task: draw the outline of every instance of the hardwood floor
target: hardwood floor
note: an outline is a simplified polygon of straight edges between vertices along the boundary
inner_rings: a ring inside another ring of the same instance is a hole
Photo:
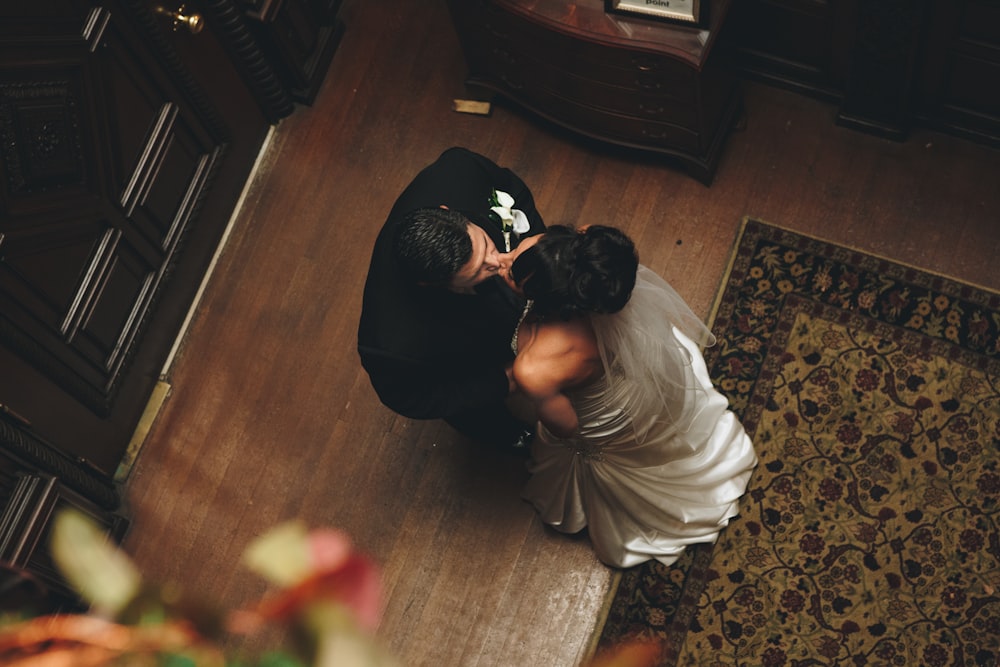
[[[574,666],[584,658],[614,573],[594,559],[585,537],[566,537],[544,529],[518,493],[527,476],[521,461],[486,452],[436,422],[415,422],[395,416],[378,402],[356,357],[355,334],[370,247],[395,197],[418,170],[451,145],[465,145],[514,170],[531,186],[546,223],[604,222],[622,227],[636,238],[644,262],[672,282],[698,313],[708,316],[742,218],[749,216],[991,288],[1000,288],[995,259],[1000,255],[1000,152],[943,135],[916,130],[906,143],[895,143],[834,126],[834,108],[794,94],[751,84],[746,85],[746,128],[731,134],[711,188],[653,160],[590,147],[509,107],[496,105],[490,118],[452,113],[451,99],[463,96],[464,63],[443,0],[346,0],[341,11],[347,30],[315,104],[283,121],[169,375],[172,390],[128,479],[127,502],[134,523],[125,545],[151,580],[178,580],[188,589],[234,608],[262,593],[263,585],[240,566],[240,553],[251,538],[285,518],[344,529],[383,566],[388,599],[380,636],[405,665]]]

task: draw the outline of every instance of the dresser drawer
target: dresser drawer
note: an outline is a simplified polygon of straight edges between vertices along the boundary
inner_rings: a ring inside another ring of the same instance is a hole
[[[472,72],[493,72],[503,83],[511,95],[517,98],[537,89],[542,90],[573,103],[603,111],[645,121],[664,122],[693,127],[699,123],[698,107],[667,92],[660,94],[658,90],[648,94],[630,87],[623,87],[613,83],[598,82],[576,73],[562,69],[549,62],[540,62],[531,57],[521,54],[513,54],[499,47],[489,52],[487,46],[482,57],[482,69],[476,68]]]
[[[644,146],[657,149],[678,149],[683,152],[700,150],[702,142],[697,132],[683,126],[666,122],[660,122],[616,113],[605,109],[593,107],[565,97],[533,82],[511,86],[511,81],[501,77],[495,79],[487,75],[472,81],[490,86],[505,93],[520,104],[540,115],[585,135],[631,146]]]
[[[549,91],[540,89],[532,92],[532,96],[538,100],[539,107],[546,109],[563,120],[565,124],[589,136],[600,137],[635,146],[643,146],[662,149],[667,148],[684,152],[695,152],[701,149],[699,135],[687,128],[674,124],[644,120],[612,113],[579,104],[563,98]]]
[[[616,86],[649,95],[665,95],[676,98],[691,100],[693,89],[697,81],[696,74],[682,63],[662,55],[635,50],[627,50],[613,45],[582,41],[570,35],[528,22],[497,7],[490,7],[484,13],[480,42],[513,54],[525,54],[563,70],[574,72],[580,77],[599,83]]]

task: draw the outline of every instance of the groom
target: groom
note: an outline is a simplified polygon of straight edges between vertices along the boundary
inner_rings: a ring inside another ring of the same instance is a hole
[[[399,414],[414,419],[443,419],[458,431],[475,440],[497,446],[520,446],[530,437],[529,425],[515,418],[504,403],[512,387],[510,341],[524,304],[497,275],[503,265],[504,237],[500,223],[489,217],[493,190],[509,193],[515,202],[508,207],[523,212],[531,229],[521,234],[509,234],[512,249],[521,237],[545,230],[527,186],[514,173],[467,149],[457,147],[446,150],[435,162],[424,168],[398,198],[376,240],[365,287],[358,336],[358,349],[362,363],[382,403]]]

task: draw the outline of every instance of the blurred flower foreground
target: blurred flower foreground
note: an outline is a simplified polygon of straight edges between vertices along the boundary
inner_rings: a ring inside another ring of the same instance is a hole
[[[54,519],[51,544],[53,561],[90,610],[85,614],[53,614],[24,619],[22,614],[12,618],[0,617],[0,666],[15,667],[399,667],[399,662],[373,638],[382,607],[382,585],[378,568],[370,559],[354,550],[350,538],[341,531],[325,528],[310,530],[298,520],[281,524],[254,540],[243,554],[243,564],[274,587],[273,591],[250,607],[233,611],[221,610],[175,587],[146,582],[128,556],[114,545],[88,517],[73,510],[62,510]],[[658,642],[635,638],[587,662],[585,667],[650,667],[656,663],[661,648]],[[231,656],[223,648],[226,636],[248,636],[275,625],[287,628],[288,644],[258,656]]]
[[[379,570],[368,558],[354,550],[349,536],[334,529],[309,530],[299,521],[279,525],[253,541],[244,552],[244,565],[274,586],[276,590],[245,610],[225,611],[191,598],[174,586],[160,586],[144,581],[127,554],[115,547],[89,518],[70,509],[55,516],[51,544],[53,561],[89,608],[88,614],[54,614],[24,620],[6,619],[0,630],[0,664],[9,667],[161,666],[166,667],[396,667],[399,663],[373,640],[383,599]],[[274,623],[288,628],[289,644],[259,656],[229,656],[223,651],[222,642],[227,635],[250,635]]]

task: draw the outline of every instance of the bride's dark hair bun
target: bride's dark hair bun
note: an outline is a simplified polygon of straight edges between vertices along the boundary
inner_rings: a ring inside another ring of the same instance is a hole
[[[618,312],[627,304],[635,284],[638,258],[634,244],[629,237],[615,227],[592,225],[580,231],[564,226],[551,226],[534,246],[520,255],[512,267],[513,280],[521,285],[526,297],[534,300],[533,312],[540,316],[556,317],[567,319],[581,314]]]

